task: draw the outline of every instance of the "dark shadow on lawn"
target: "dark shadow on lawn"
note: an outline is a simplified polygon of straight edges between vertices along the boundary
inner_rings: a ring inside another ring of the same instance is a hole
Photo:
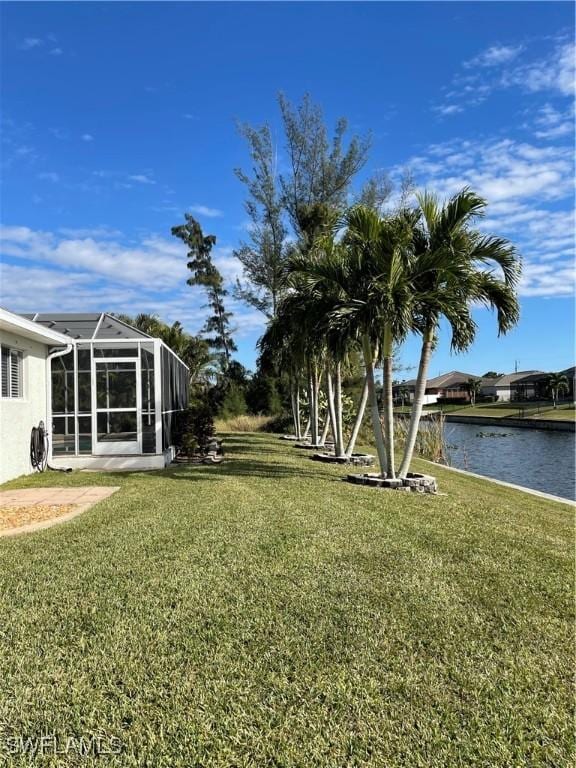
[[[218,465],[198,465],[174,464],[165,469],[146,473],[147,475],[174,480],[215,480],[226,477],[303,478],[325,479],[331,481],[340,481],[342,477],[331,472],[329,467],[323,467],[315,463],[312,467],[308,461],[309,456],[303,456],[284,444],[275,445],[276,436],[268,434],[250,434],[249,438],[241,433],[228,433],[218,436],[223,439],[224,461]],[[293,461],[285,461],[288,459],[300,459],[297,463]]]
[[[160,470],[146,473],[145,475],[172,480],[183,480],[187,481],[204,480],[216,481],[227,477],[282,478],[310,478],[340,481],[341,478],[328,472],[322,471],[318,465],[313,468],[286,465],[282,463],[246,458],[247,459],[229,457],[221,464],[212,466],[208,465],[197,465],[193,466],[179,465],[172,465],[164,470]]]

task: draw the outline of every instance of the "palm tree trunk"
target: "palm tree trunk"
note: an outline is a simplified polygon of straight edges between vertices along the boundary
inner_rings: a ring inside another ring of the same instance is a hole
[[[320,436],[319,445],[324,446],[327,438],[330,426],[330,420],[327,412],[326,416],[321,435]]]
[[[334,400],[336,423],[335,450],[337,456],[341,457],[345,456],[344,446],[343,425],[342,402],[342,377],[341,364],[339,361],[336,363],[335,374]]]
[[[295,388],[295,408],[296,436],[299,441],[302,437],[301,432],[301,423],[300,400],[300,383],[297,378]]]
[[[427,380],[427,373],[432,351],[433,339],[433,329],[428,328],[424,334],[418,372],[408,431],[404,451],[402,462],[398,473],[399,477],[405,478],[409,470],[414,450],[423,406]]]
[[[308,417],[308,418],[304,432],[302,436],[303,440],[304,439],[308,438],[310,433],[311,421],[310,417]]]
[[[334,390],[332,378],[328,364],[326,367],[326,382],[327,388],[326,392],[327,398],[327,414],[326,423],[330,422],[332,428],[332,432],[334,440],[334,445],[335,455],[338,455],[338,441],[337,430],[336,413],[334,399]]]
[[[311,441],[312,445],[318,445],[318,428],[319,424],[318,403],[319,384],[318,379],[317,364],[314,362],[309,364],[309,393],[310,411],[311,433]]]
[[[388,477],[395,478],[394,426],[393,402],[392,383],[392,370],[393,366],[392,355],[392,334],[390,326],[386,325],[384,333],[383,352],[383,395],[384,429],[387,452],[387,473]]]
[[[365,375],[363,387],[357,410],[357,415],[350,438],[347,445],[345,453],[348,457],[353,454],[356,442],[362,423],[368,398],[368,379]]]
[[[296,407],[296,402],[295,387],[293,383],[291,383],[291,391],[290,395],[291,399],[291,407],[292,413],[294,434],[297,438],[298,434],[298,431]]]
[[[373,352],[368,334],[364,334],[363,339],[363,351],[367,382],[368,382],[368,392],[371,408],[371,414],[374,437],[380,466],[380,472],[382,477],[386,477],[386,468],[387,464],[386,449],[380,419],[377,395],[375,386],[374,375]]]

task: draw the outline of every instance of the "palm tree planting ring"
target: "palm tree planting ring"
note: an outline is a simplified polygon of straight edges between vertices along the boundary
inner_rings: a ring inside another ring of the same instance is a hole
[[[348,482],[356,484],[379,488],[426,493],[436,493],[438,488],[436,479],[432,476],[416,473],[408,473],[405,478],[388,478],[376,473],[365,473],[360,475],[356,474],[350,474],[344,479]]]

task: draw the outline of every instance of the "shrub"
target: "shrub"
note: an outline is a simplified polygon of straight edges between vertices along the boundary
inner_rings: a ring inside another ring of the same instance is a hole
[[[219,414],[221,418],[226,419],[245,414],[247,410],[246,401],[244,391],[240,386],[232,381],[228,386],[223,398]]]
[[[180,452],[190,455],[196,452],[205,453],[208,444],[213,436],[215,431],[212,411],[209,405],[205,403],[196,403],[177,415],[173,437],[175,445]]]
[[[256,414],[274,415],[282,412],[282,399],[278,389],[276,379],[258,372],[252,379],[246,391],[246,402],[251,413]]]
[[[470,404],[470,399],[464,396],[460,397],[439,397],[436,402],[436,405],[465,405]]]

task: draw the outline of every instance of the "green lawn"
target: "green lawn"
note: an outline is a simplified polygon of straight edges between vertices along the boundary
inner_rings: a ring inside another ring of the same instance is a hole
[[[119,484],[121,491],[71,522],[39,533],[0,540],[1,637],[0,660],[0,720],[5,736],[117,736],[123,745],[120,757],[10,756],[6,765],[76,766],[92,764],[158,768],[235,766],[427,768],[530,766],[568,766],[574,756],[571,683],[573,667],[573,509],[438,468],[441,495],[435,497],[373,490],[340,482],[344,470],[313,463],[307,454],[271,436],[235,434],[227,439],[229,460],[222,466],[179,468],[157,473],[44,475],[13,482],[10,486]]]
[[[531,417],[537,419],[543,419],[564,420],[568,420],[572,421],[576,419],[576,411],[573,407],[572,409],[566,408],[554,410],[549,410],[541,414],[536,414]]]

